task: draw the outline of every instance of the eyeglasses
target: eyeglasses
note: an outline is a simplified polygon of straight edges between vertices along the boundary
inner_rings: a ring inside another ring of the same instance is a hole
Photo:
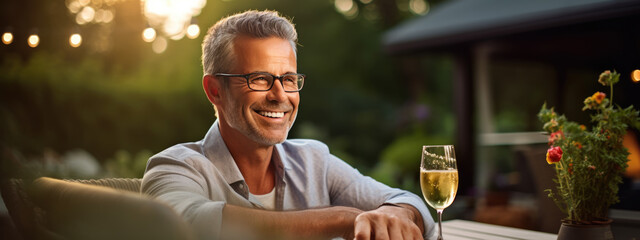
[[[306,75],[302,74],[293,73],[285,74],[280,76],[276,76],[272,74],[264,72],[255,72],[257,73],[241,74],[236,74],[216,73],[215,76],[228,77],[242,77],[246,79],[248,87],[252,90],[257,91],[269,91],[273,86],[276,79],[280,80],[285,92],[298,92],[302,89]]]

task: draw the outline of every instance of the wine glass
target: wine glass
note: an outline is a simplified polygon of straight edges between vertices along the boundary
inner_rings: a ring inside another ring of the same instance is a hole
[[[436,210],[438,215],[439,235],[438,239],[442,240],[442,211],[451,204],[455,198],[458,186],[458,174],[454,149],[454,145],[435,145],[433,146],[423,146],[421,163],[420,168],[420,182],[423,195],[427,203]]]

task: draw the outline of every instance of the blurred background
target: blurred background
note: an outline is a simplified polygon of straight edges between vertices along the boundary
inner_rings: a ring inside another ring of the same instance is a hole
[[[608,91],[597,83],[597,77],[603,70],[616,70],[622,74],[614,101],[621,106],[640,105],[640,85],[633,82],[632,71],[640,67],[640,1],[604,0],[561,1],[453,0],[191,0],[187,1],[159,0],[4,0],[0,5],[0,27],[3,42],[0,48],[0,139],[3,178],[45,176],[64,178],[142,177],[147,159],[153,154],[178,143],[201,140],[216,117],[201,87],[202,72],[200,43],[207,29],[222,17],[250,9],[278,11],[293,21],[299,33],[298,71],[308,76],[301,98],[299,115],[289,137],[318,139],[328,144],[332,152],[364,173],[392,186],[406,189],[420,195],[418,172],[421,145],[455,143],[460,175],[459,196],[443,217],[469,219],[557,233],[557,220],[545,226],[544,221],[561,216],[542,190],[551,187],[552,170],[544,160],[547,142],[536,115],[544,102],[571,119],[588,124],[589,115],[581,110],[583,99],[597,91]],[[639,184],[629,175],[625,186],[630,190]]]

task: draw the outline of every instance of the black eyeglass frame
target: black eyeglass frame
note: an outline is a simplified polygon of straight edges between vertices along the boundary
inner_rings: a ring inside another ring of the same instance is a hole
[[[294,73],[290,73],[284,74],[280,76],[274,75],[270,73],[266,72],[252,72],[254,73],[242,74],[236,74],[218,73],[214,74],[215,76],[228,77],[240,77],[245,78],[246,82],[248,88],[254,91],[270,91],[273,87],[276,81],[276,80],[280,80],[281,84],[284,90],[284,84],[283,79],[284,77],[293,75],[299,77],[297,78],[302,77],[302,83],[298,90],[292,91],[285,90],[285,92],[298,92],[303,89],[305,78],[306,80],[306,75],[304,74]],[[268,89],[262,90],[258,90],[251,88],[249,76],[259,74],[269,75],[273,77],[273,80],[270,85]]]

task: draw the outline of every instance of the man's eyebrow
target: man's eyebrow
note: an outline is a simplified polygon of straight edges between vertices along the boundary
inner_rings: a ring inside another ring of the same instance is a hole
[[[265,71],[255,71],[248,74],[268,74],[275,75],[275,74]],[[297,74],[297,72],[293,72],[289,71],[287,72],[286,72],[282,75],[291,74]]]
[[[266,71],[255,71],[253,72],[248,73],[251,74],[272,74]]]

